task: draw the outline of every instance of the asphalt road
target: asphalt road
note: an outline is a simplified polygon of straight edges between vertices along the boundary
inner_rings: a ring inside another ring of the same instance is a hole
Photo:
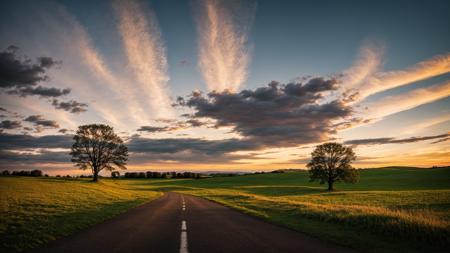
[[[35,249],[30,252],[74,252],[87,253],[91,252],[100,253],[125,252],[166,253],[206,253],[221,252],[258,253],[271,252],[275,253],[306,252],[354,252],[349,249],[326,243],[319,240],[291,230],[267,223],[258,219],[248,216],[218,204],[196,197],[174,193],[166,193],[163,197],[141,206],[121,215],[70,236],[56,240],[40,248]]]

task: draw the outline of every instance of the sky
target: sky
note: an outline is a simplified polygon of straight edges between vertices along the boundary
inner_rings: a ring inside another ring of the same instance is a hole
[[[79,125],[97,123],[110,125],[122,137],[130,152],[128,170],[195,171],[264,171],[289,168],[304,168],[315,146],[332,141],[352,146],[357,156],[354,166],[360,168],[391,166],[450,166],[450,146],[450,5],[448,1],[226,1],[222,0],[162,1],[2,1],[0,5],[0,169],[41,169],[50,174],[81,174],[71,163],[69,154],[73,135]]]

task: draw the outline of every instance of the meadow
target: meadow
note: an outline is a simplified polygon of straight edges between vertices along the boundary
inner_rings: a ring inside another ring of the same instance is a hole
[[[149,191],[135,191],[128,189],[127,184],[121,181],[105,180],[98,183],[93,183],[86,179],[45,178],[19,177],[0,177],[0,252],[19,251],[34,247],[59,237],[67,235],[122,213],[131,208],[152,200],[163,194],[159,192]]]
[[[378,252],[446,252],[450,247],[450,167],[431,169],[405,168],[390,168],[362,170],[360,182],[356,184],[336,184],[337,192],[327,192],[325,186],[309,182],[307,172],[293,172],[278,174],[267,173],[265,174],[231,177],[213,178],[204,180],[169,180],[149,183],[154,189],[164,191],[177,191],[206,198],[268,221],[336,243],[365,251]],[[134,187],[148,187],[145,181]]]
[[[3,249],[20,249],[29,248],[96,223],[162,195],[166,191],[174,191],[198,196],[212,200],[261,219],[305,233],[328,241],[347,246],[367,252],[446,252],[450,247],[450,167],[430,169],[406,168],[389,168],[360,170],[360,183],[353,184],[337,183],[335,192],[327,192],[325,185],[309,182],[307,172],[270,173],[229,177],[217,177],[205,179],[103,179],[97,184],[81,179],[4,177],[0,179],[1,200],[0,213],[0,236]]]

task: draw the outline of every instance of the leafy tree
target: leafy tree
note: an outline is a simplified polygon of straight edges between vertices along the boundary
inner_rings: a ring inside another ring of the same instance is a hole
[[[91,124],[89,125],[85,125],[79,126],[75,136],[73,138],[75,142],[72,146],[71,151],[72,158],[71,161],[76,164],[76,166],[83,170],[90,169],[92,170],[94,182],[98,181],[98,176],[99,172],[105,169],[113,172],[116,168],[121,169],[126,169],[125,165],[128,158],[128,150],[119,136],[115,134],[112,127],[101,124]]]
[[[328,183],[328,191],[332,191],[334,190],[333,186],[335,182],[343,181],[347,183],[357,183],[359,176],[358,171],[351,166],[351,164],[356,158],[356,157],[351,147],[347,147],[337,143],[326,143],[316,147],[316,149],[311,153],[312,157],[311,161],[306,165],[309,169],[310,181],[314,181],[319,180],[321,184]]]

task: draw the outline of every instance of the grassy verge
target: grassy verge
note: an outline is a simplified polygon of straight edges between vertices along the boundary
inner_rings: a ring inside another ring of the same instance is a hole
[[[97,184],[84,180],[44,178],[10,177],[0,177],[0,252],[19,251],[37,246],[61,236],[68,235],[76,231],[107,219],[156,198],[162,194],[154,191],[143,191],[129,189],[127,180],[103,180]]]
[[[336,243],[365,251],[378,252],[445,252],[450,246],[450,168],[440,169],[418,169],[389,168],[377,170],[361,171],[361,183],[354,185],[337,185],[339,191],[330,193],[326,192],[323,187],[308,182],[307,173],[301,172],[278,174],[270,174],[196,180],[153,181],[147,185],[153,189],[173,190],[204,197],[266,220]]]

